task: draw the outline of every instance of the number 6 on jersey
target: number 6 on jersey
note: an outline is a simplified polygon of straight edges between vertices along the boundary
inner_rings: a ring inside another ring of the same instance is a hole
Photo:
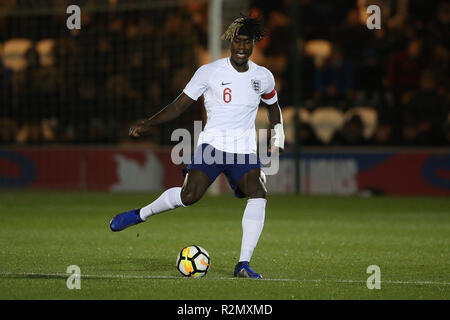
[[[231,98],[231,94],[232,90],[229,88],[225,88],[223,92],[223,98],[225,103],[229,103],[230,102],[232,97]]]

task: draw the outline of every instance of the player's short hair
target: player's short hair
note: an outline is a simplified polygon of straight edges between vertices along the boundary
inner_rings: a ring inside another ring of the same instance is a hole
[[[232,41],[233,38],[238,35],[244,35],[250,37],[252,40],[259,41],[264,37],[264,31],[262,23],[259,19],[255,18],[251,18],[246,16],[241,13],[241,17],[237,18],[230,24],[225,32],[222,36],[222,40]]]

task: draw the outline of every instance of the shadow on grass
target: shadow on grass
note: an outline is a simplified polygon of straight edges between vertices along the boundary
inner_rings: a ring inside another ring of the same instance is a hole
[[[113,268],[97,269],[96,267],[95,271],[126,272],[162,272],[160,271],[166,272],[172,270],[176,270],[175,262],[170,259],[164,258],[160,258],[157,257],[153,258],[129,258],[117,259],[105,262],[103,266],[110,266]]]
[[[67,279],[69,275],[70,274],[56,274],[26,273],[5,273],[0,275],[0,278],[19,279]]]

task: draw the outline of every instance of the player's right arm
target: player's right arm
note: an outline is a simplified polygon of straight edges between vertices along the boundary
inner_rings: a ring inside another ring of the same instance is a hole
[[[208,85],[208,80],[211,75],[211,71],[207,65],[204,65],[197,70],[192,78],[186,86],[183,91],[175,100],[153,116],[130,128],[129,135],[131,136],[138,137],[147,131],[151,126],[163,123],[171,120],[177,117],[182,113],[195,101],[204,93]]]
[[[151,126],[167,122],[177,117],[183,113],[195,100],[192,99],[183,92],[176,98],[176,99],[150,118],[147,119],[130,128],[129,133],[130,136],[138,137],[145,133]]]

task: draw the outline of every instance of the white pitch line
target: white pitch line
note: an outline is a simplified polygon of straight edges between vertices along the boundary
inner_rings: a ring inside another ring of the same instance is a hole
[[[180,276],[156,276],[134,275],[129,275],[125,274],[121,275],[97,275],[81,274],[80,277],[87,279],[176,279],[180,280],[185,278]],[[291,282],[297,282],[301,283],[305,282],[323,282],[346,283],[366,283],[366,280],[353,280],[331,279],[302,279],[264,278],[257,281],[268,281]],[[0,277],[42,277],[67,278],[72,274],[62,273],[24,273],[4,272],[0,272]],[[444,282],[430,281],[414,281],[392,280],[382,280],[381,283],[390,284],[397,284],[428,285],[437,285],[446,286],[450,285],[450,282],[442,281]],[[217,281],[230,280],[238,280],[238,278],[232,277],[219,277],[215,278],[208,277],[200,279],[212,281],[219,280]]]

